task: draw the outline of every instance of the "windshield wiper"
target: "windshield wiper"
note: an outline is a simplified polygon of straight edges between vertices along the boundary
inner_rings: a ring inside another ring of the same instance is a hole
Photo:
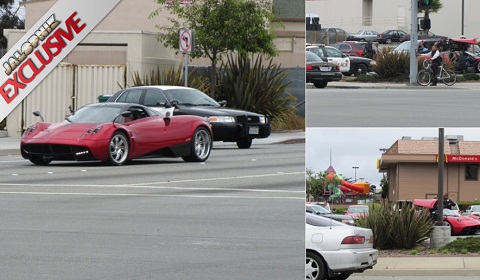
[[[210,103],[207,103],[203,104],[196,104],[196,106],[217,106],[215,105]]]

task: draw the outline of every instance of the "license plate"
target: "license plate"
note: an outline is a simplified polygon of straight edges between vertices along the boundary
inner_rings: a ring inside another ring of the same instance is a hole
[[[249,134],[259,134],[259,127],[250,127],[249,130]]]
[[[319,70],[324,71],[329,71],[330,69],[330,67],[321,67],[321,69]]]

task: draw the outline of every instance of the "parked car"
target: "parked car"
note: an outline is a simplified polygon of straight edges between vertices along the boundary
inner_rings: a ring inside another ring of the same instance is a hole
[[[306,83],[313,83],[316,88],[325,88],[329,82],[334,81],[338,81],[342,79],[342,75],[340,71],[340,67],[338,65],[328,62],[326,62],[312,52],[306,51]]]
[[[271,132],[270,122],[268,116],[251,112],[224,107],[227,102],[217,102],[201,91],[189,87],[169,86],[143,86],[124,89],[119,91],[109,98],[106,102],[128,102],[141,104],[147,106],[164,114],[169,113],[175,115],[193,115],[200,116],[209,120],[212,126],[214,141],[235,142],[239,148],[243,149],[250,148],[253,139],[260,138],[267,138]]]
[[[368,215],[369,211],[369,206],[367,205],[349,205],[349,206],[344,214],[352,216],[355,219],[364,216]]]
[[[322,205],[311,204],[307,204],[306,207],[306,212],[318,215],[332,219],[346,224],[352,225],[356,224],[355,223],[354,219],[350,216],[348,215],[334,214],[321,206]]]
[[[403,40],[403,38],[407,33],[402,30],[387,30],[379,34],[377,41],[380,43],[385,44],[390,44],[393,42],[402,42]]]
[[[451,235],[462,235],[475,234],[480,228],[480,221],[469,217],[460,215],[459,210],[455,209],[454,210],[448,209],[443,209],[443,221],[445,226],[451,226]],[[430,211],[433,220],[437,220],[438,200],[436,199],[415,199],[413,203],[415,207],[422,207],[427,209]]]
[[[467,51],[463,52],[463,55],[467,56],[466,57],[466,68],[467,66],[466,72],[475,72],[480,73],[480,56],[479,56]],[[453,58],[453,53],[450,51],[445,51],[447,52],[442,52],[442,55],[445,61],[451,61]]]
[[[357,32],[357,33],[349,35],[347,38],[347,41],[360,41],[364,42],[369,41],[377,41],[379,37],[379,33],[375,31],[371,30],[361,30]]]
[[[319,45],[310,45],[306,47],[306,51],[312,52],[325,61],[333,63],[340,67],[340,72],[348,72],[350,69],[350,59],[348,55],[342,53],[337,49],[333,47],[321,44]]]
[[[165,116],[144,106],[127,103],[98,103],[84,106],[75,112],[61,123],[54,124],[44,121],[39,112],[33,112],[43,120],[32,125],[22,135],[20,148],[22,156],[37,165],[46,165],[55,160],[75,160],[79,161],[94,160],[102,161],[112,165],[121,165],[130,160],[145,157],[182,157],[185,161],[198,162],[203,162],[209,157],[212,145],[212,132],[210,123],[204,118],[196,116]]]
[[[340,28],[336,27],[324,27],[320,29],[322,30],[316,31],[306,31],[306,42],[312,43],[315,44],[326,44],[328,45],[333,44],[339,42],[345,41],[348,35],[348,33],[344,30]]]
[[[355,56],[362,57],[365,51],[365,48],[367,43],[366,42],[348,41],[343,41],[345,42],[340,42],[332,45],[332,47],[334,47],[340,51],[341,52],[350,56],[350,57]]]
[[[467,215],[471,215],[480,216],[480,205],[471,205],[467,207],[466,211],[465,211]]]
[[[404,41],[393,50],[395,52],[408,52],[410,51],[411,41]],[[435,40],[431,40],[425,39],[427,40],[423,40],[424,42],[424,46],[428,49],[424,51],[419,51],[417,50],[415,51],[421,54],[429,53],[431,51],[431,47],[435,44],[436,41]],[[421,40],[418,40],[417,45],[418,47],[418,42],[419,44]]]
[[[306,213],[305,245],[306,249],[306,262],[305,269],[306,279],[313,280],[336,279],[346,279],[353,273],[360,273],[367,269],[371,269],[377,263],[378,255],[378,250],[373,248],[374,238],[373,233],[371,229],[352,226],[323,217],[308,213]]]
[[[418,40],[430,40],[437,41],[441,39],[445,38],[448,36],[438,35],[437,35],[429,31],[427,32],[429,33],[423,34],[419,32],[418,35]],[[407,33],[403,36],[402,41],[410,41],[410,35],[411,34]]]
[[[363,57],[350,57],[350,71],[341,73],[347,76],[351,76],[352,74],[356,76],[357,76],[369,73],[367,72],[372,72],[372,68],[375,64],[376,66],[376,61],[372,59]]]

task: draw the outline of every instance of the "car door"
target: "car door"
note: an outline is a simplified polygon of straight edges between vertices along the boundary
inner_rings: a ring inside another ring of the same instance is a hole
[[[341,73],[342,72],[349,72],[350,70],[350,60],[348,56],[344,54],[343,54],[338,50],[332,47],[325,47],[324,49],[328,62],[335,63],[333,64],[339,65]]]
[[[170,116],[173,115],[174,107],[171,106],[168,101],[164,94],[161,90],[153,88],[150,88],[146,90],[142,101],[142,105],[153,108],[154,109],[166,117],[169,112]]]

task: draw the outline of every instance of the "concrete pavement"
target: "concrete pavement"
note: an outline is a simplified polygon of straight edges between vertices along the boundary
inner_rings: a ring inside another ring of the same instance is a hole
[[[286,144],[295,143],[305,143],[305,131],[279,131],[277,132],[273,132],[268,138],[262,139],[254,139],[252,146],[259,145],[271,144],[282,143]],[[5,155],[20,155],[20,137],[2,137],[0,140],[0,156]],[[214,147],[217,146],[232,145],[233,143],[214,142]]]
[[[399,270],[480,270],[480,256],[470,256],[466,255],[450,256],[441,256],[432,256],[413,256],[391,257],[380,256],[377,263],[371,271]]]

